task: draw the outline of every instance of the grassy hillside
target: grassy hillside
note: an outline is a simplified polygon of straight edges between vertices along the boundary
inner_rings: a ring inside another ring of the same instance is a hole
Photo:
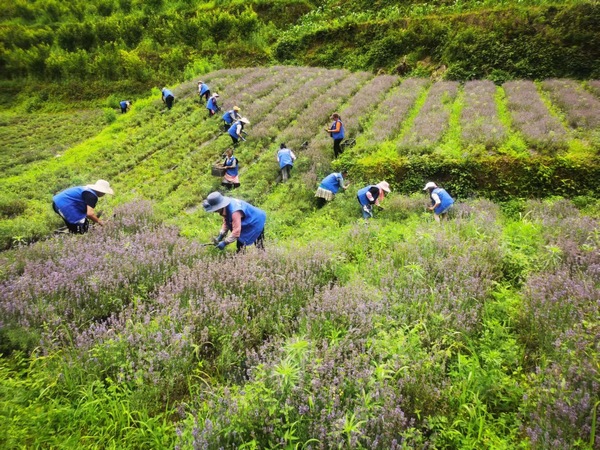
[[[224,67],[244,67],[260,65],[292,64],[361,70],[407,76],[429,76],[457,80],[487,78],[499,83],[516,78],[538,79],[560,77],[583,79],[600,77],[600,8],[595,1],[574,0],[562,1],[537,0],[515,1],[413,1],[311,0],[277,1],[254,0],[246,2],[227,0],[208,2],[195,0],[175,1],[104,0],[57,2],[53,0],[2,0],[0,22],[0,80],[3,86],[0,101],[6,104],[18,101],[30,109],[40,108],[48,99],[91,100],[114,94],[127,97],[147,92],[150,88],[191,78],[194,74]]]
[[[269,68],[220,70],[203,76],[213,90],[220,93],[224,109],[238,105],[250,120],[248,140],[235,149],[241,164],[242,187],[236,193],[257,204],[264,204],[273,192],[276,198],[294,197],[293,216],[310,213],[314,206],[312,195],[319,180],[333,169],[348,168],[353,179],[366,184],[386,178],[398,193],[409,194],[419,191],[426,180],[434,179],[442,183],[457,198],[480,196],[503,201],[557,195],[579,198],[584,204],[597,195],[600,106],[596,81],[547,80],[543,82],[514,81],[497,88],[492,82],[474,81],[463,84],[383,76],[360,72],[278,66]],[[124,116],[111,110],[32,114],[4,113],[2,131],[4,140],[3,177],[0,181],[0,239],[4,247],[46,236],[61,223],[49,207],[53,194],[71,185],[89,183],[100,177],[110,180],[120,195],[102,202],[110,206],[138,197],[155,200],[164,217],[182,226],[185,234],[205,236],[197,224],[203,215],[195,211],[203,197],[219,186],[220,179],[210,176],[210,166],[232,142],[222,130],[220,117],[209,119],[196,94],[195,80],[175,87],[176,102],[171,112],[165,109],[156,90],[152,97],[134,102],[133,110]],[[340,111],[349,136],[357,142],[337,160],[332,162],[331,140],[322,129],[333,111]],[[275,184],[278,171],[275,154],[281,141],[299,153],[295,169],[296,180],[284,188]]]

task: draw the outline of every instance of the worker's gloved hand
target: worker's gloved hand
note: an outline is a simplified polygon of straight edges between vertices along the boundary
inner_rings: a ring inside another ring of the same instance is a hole
[[[216,246],[218,249],[222,250],[224,250],[224,249],[226,245],[227,244],[223,241],[219,242]]]
[[[372,206],[370,205],[364,205],[363,208],[363,210],[367,213],[372,217],[373,217],[372,208]]]
[[[221,242],[224,237],[224,236],[221,232],[217,237],[213,238],[213,242],[215,243],[216,246],[219,242]]]

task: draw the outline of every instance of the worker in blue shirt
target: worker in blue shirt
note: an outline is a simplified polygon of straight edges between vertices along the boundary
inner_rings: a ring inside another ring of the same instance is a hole
[[[250,124],[250,121],[246,118],[242,117],[242,118],[232,124],[227,133],[231,136],[234,145],[238,144],[240,139],[245,140],[246,139],[242,136],[244,125]]]
[[[62,218],[70,233],[83,234],[87,232],[90,220],[102,226],[103,222],[99,218],[94,211],[99,198],[107,194],[114,194],[113,190],[110,185],[106,180],[99,180],[94,184],[69,188],[55,195],[52,204],[53,210]]]
[[[283,143],[281,143],[277,155],[277,159],[280,167],[281,179],[282,182],[286,182],[289,178],[292,167],[293,169],[293,164],[296,159],[296,155]]]
[[[124,100],[119,103],[120,105],[121,111],[122,113],[126,113],[129,110],[132,103],[130,100]]]
[[[238,106],[234,106],[231,110],[228,111],[223,114],[222,118],[224,122],[224,129],[226,130],[236,121],[242,118],[242,116],[238,113],[240,112],[240,108]]]
[[[165,87],[164,86],[161,92],[162,92],[162,100],[166,105],[169,110],[173,107],[174,97],[171,91]]]
[[[198,91],[200,98],[201,102],[204,96],[205,101],[209,101],[208,100],[211,95],[211,93],[210,89],[207,84],[202,81],[198,81]]]
[[[439,223],[446,218],[448,212],[454,203],[454,199],[449,195],[445,189],[439,187],[433,182],[427,182],[423,190],[429,193],[431,201],[431,206],[427,208],[434,213],[434,218]]]
[[[330,127],[324,130],[329,133],[332,138],[334,143],[333,147],[334,153],[334,158],[337,158],[342,152],[341,147],[341,143],[345,136],[345,129],[340,117],[339,113],[334,113],[331,117],[333,121]]]
[[[221,229],[219,234],[214,240],[216,246],[222,251],[229,243],[237,242],[237,251],[239,252],[247,246],[254,244],[260,249],[264,249],[264,229],[266,221],[266,213],[262,210],[244,201],[229,197],[224,196],[218,192],[211,192],[203,203],[203,207],[206,212],[215,212],[222,216],[223,220]],[[231,232],[229,236],[226,235]]]
[[[208,109],[209,116],[214,116],[220,109],[220,108],[217,103],[217,99],[220,97],[218,93],[214,93],[208,100],[206,105],[207,111]]]
[[[347,189],[350,185],[350,183],[345,184],[344,178],[347,177],[347,171],[342,169],[342,172],[332,173],[325,177],[321,182],[315,194],[317,201],[317,207],[320,208],[324,206],[326,202],[334,199],[339,189]]]
[[[375,205],[382,209],[383,209],[380,203],[384,198],[385,192],[389,193],[391,190],[389,185],[386,181],[382,181],[375,185],[370,185],[363,188],[358,191],[357,196],[358,201],[361,206],[363,217],[365,219],[373,218],[373,205]]]

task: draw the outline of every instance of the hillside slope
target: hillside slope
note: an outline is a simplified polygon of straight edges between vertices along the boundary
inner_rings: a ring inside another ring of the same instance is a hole
[[[269,68],[220,70],[203,76],[214,92],[220,92],[223,110],[238,105],[250,120],[248,140],[235,149],[240,162],[242,186],[235,194],[261,206],[274,191],[295,201],[285,206],[286,213],[305,214],[314,210],[312,195],[319,180],[333,169],[348,168],[353,179],[367,184],[386,178],[399,193],[418,192],[426,180],[436,179],[457,197],[483,196],[501,200],[532,197],[593,195],[597,193],[600,110],[596,82],[579,83],[567,80],[549,80],[539,84],[524,81],[507,83],[501,89],[488,82],[471,82],[461,86],[452,82],[431,83],[427,80],[377,76],[364,72],[278,66]],[[18,137],[25,132],[15,115],[6,114],[4,131],[7,142],[5,176],[0,182],[0,232],[3,248],[20,241],[45,236],[60,223],[49,207],[52,194],[74,184],[87,184],[100,177],[111,181],[119,195],[107,204],[139,197],[155,200],[166,217],[183,226],[186,233],[202,233],[195,224],[199,213],[192,213],[206,195],[218,187],[220,180],[210,175],[210,167],[231,144],[231,139],[221,128],[221,117],[208,118],[206,109],[198,102],[195,80],[175,87],[176,105],[169,111],[165,110],[158,94],[135,103],[132,112],[120,116],[91,139],[75,119],[62,133],[73,135],[73,146],[64,151],[47,151],[48,127],[35,128],[35,121],[25,131],[42,144],[29,151]],[[337,160],[332,162],[331,140],[323,130],[332,112],[339,111],[346,124],[348,136],[357,142]],[[278,169],[274,154],[282,141],[299,154],[291,184],[283,186],[276,185]],[[35,162],[26,154],[38,151]]]

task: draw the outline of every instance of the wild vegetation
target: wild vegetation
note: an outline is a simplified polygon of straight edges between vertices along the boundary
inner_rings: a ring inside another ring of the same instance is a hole
[[[223,68],[281,64],[376,71],[405,76],[433,76],[454,80],[487,78],[499,83],[516,78],[541,79],[557,77],[583,79],[600,77],[599,31],[600,7],[594,0],[491,0],[435,1],[294,0],[206,1],[77,0],[58,2],[54,0],[2,0],[0,21],[0,80],[3,88],[0,99],[4,104],[23,103],[26,108],[41,108],[49,98],[92,101],[113,94],[119,96],[144,95],[150,88],[183,81],[198,73]]]
[[[234,150],[241,163],[241,187],[231,193],[267,210],[267,249],[237,255],[201,245],[216,235],[221,222],[200,208],[201,199],[220,186],[209,167],[232,142],[222,130],[220,118],[209,118],[196,93],[196,78],[173,88],[176,98],[172,111],[165,108],[156,89],[150,98],[136,100],[127,115],[107,109],[70,113],[3,112],[6,176],[0,180],[0,234],[5,251],[0,256],[0,371],[0,415],[5,426],[0,441],[2,448],[424,448],[600,448],[596,433],[598,398],[598,304],[600,300],[597,178],[598,170],[597,82],[549,79],[541,82],[517,81],[498,86],[484,80],[460,84],[341,70],[277,66],[251,69],[223,69],[202,75],[227,109],[237,104],[250,120],[247,139]],[[50,209],[51,195],[68,186],[93,182],[98,178],[109,179],[117,195],[99,200],[107,225],[83,236],[51,235],[62,222]],[[425,210],[428,199],[421,189],[426,180],[440,181],[458,200],[449,222],[439,227]],[[369,224],[361,220],[355,190],[385,177],[394,188]],[[322,175],[348,167],[353,185],[323,209],[315,209],[314,191]],[[355,144],[332,163],[331,139],[322,131],[333,111],[339,111]],[[276,150],[282,140],[299,154],[289,183],[277,184]],[[544,144],[524,117],[557,127],[555,139]]]

